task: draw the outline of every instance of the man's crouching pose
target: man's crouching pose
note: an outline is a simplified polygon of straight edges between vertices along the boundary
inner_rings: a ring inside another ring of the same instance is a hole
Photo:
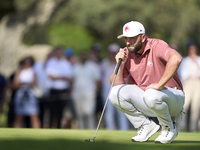
[[[122,61],[109,98],[110,102],[122,112],[124,113],[134,127],[138,129],[137,136],[132,137],[132,141],[145,142],[154,134],[158,131],[161,125],[161,133],[155,140],[156,143],[170,143],[177,137],[178,133],[174,124],[181,114],[182,114],[185,97],[179,77],[177,73],[177,70],[182,60],[181,55],[175,50],[170,48],[163,40],[148,38],[145,34],[145,29],[143,25],[136,21],[132,21],[125,24],[123,28],[123,34],[117,37],[119,38],[124,37],[126,46],[124,49],[120,49],[116,56],[116,64],[121,57]],[[157,117],[160,125],[157,125],[154,121],[149,119],[151,117]],[[127,78],[131,79],[131,84],[126,84]],[[114,72],[110,77],[110,82],[112,82],[114,76]]]

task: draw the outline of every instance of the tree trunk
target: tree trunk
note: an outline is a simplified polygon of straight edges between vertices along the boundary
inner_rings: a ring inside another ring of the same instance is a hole
[[[19,50],[22,45],[22,41],[24,34],[30,30],[32,26],[43,26],[48,24],[52,16],[59,7],[63,2],[64,4],[65,0],[36,0],[34,4],[31,7],[31,8],[23,12],[6,16],[1,20],[0,25],[0,72],[7,76],[11,74],[17,66],[18,64],[18,54]]]

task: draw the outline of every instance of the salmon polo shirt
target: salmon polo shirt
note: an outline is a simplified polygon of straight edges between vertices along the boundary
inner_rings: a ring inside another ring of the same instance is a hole
[[[129,74],[130,74],[132,78],[135,82],[137,86],[139,86],[143,91],[149,85],[153,83],[158,83],[162,76],[165,70],[166,65],[170,54],[175,49],[170,48],[168,44],[165,42],[161,40],[157,39],[147,38],[146,45],[144,51],[141,55],[134,53],[132,53],[128,52],[128,56],[123,72],[123,78],[127,78]],[[178,89],[182,89],[182,84],[179,77],[177,71],[176,73],[168,82],[165,86],[167,87],[171,87],[171,88],[175,87]]]

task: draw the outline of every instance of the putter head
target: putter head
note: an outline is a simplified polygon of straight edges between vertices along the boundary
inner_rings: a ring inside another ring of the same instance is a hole
[[[94,142],[94,139],[86,139],[85,142]]]

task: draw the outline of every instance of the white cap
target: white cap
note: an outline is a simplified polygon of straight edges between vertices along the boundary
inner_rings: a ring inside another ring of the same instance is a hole
[[[136,36],[140,34],[145,34],[145,30],[144,26],[140,23],[136,21],[132,21],[127,23],[123,26],[123,34],[118,36],[117,38],[120,39],[118,38],[127,37],[132,37]]]
[[[118,44],[114,43],[110,44],[108,47],[108,51],[111,53],[117,53],[119,51],[120,47]]]

